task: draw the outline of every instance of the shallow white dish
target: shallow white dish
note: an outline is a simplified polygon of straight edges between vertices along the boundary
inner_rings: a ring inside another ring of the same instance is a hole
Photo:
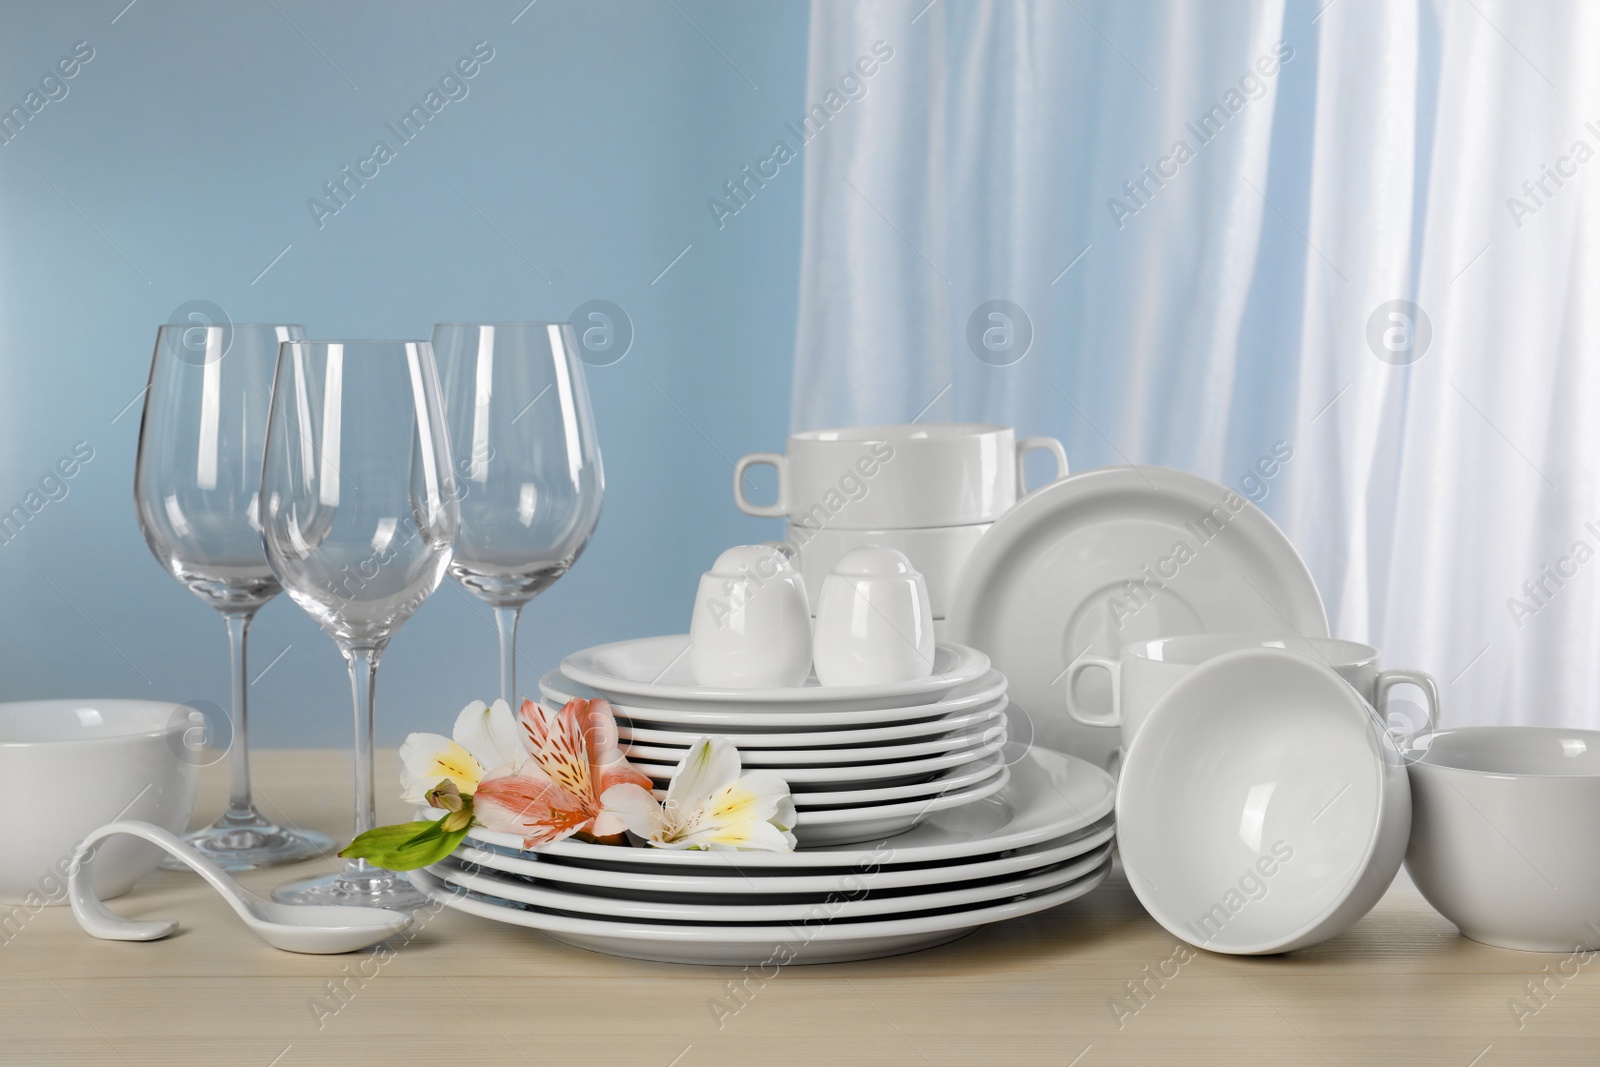
[[[1405,866],[1423,897],[1470,939],[1503,948],[1566,953],[1600,948],[1600,793],[1600,731],[1511,726],[1445,730],[1416,739],[1409,768],[1414,813]]]
[[[742,765],[746,767],[782,768],[847,764],[885,764],[946,753],[979,744],[993,737],[1005,737],[1006,723],[1001,711],[1004,702],[987,715],[979,717],[965,729],[958,729],[930,738],[913,738],[902,743],[847,747],[746,748],[733,742],[739,750]],[[662,762],[676,762],[682,759],[691,744],[703,735],[693,735],[684,746],[663,746],[624,741],[623,750],[627,758]]]
[[[791,786],[813,786],[818,789],[849,788],[853,782],[865,788],[874,783],[886,785],[926,776],[978,761],[998,751],[1006,745],[1005,733],[989,734],[973,734],[973,741],[960,750],[909,760],[873,765],[854,765],[786,768],[776,772]],[[676,776],[678,765],[630,758],[630,763],[660,783]]]
[[[1313,945],[1341,933],[1367,913],[1389,887],[1405,852],[1412,814],[1404,762],[1381,718],[1341,677],[1323,665],[1285,650],[1263,648],[1229,653],[1195,667],[1159,701],[1127,751],[1117,792],[1118,843],[1130,884],[1149,913],[1174,936],[1211,951],[1239,954],[1280,953]]]
[[[873,889],[893,889],[949,883],[1004,876],[1064,862],[1108,845],[1115,833],[1114,818],[1107,815],[1089,827],[1062,838],[978,858],[966,858],[931,864],[894,865],[895,841],[886,841],[870,865],[798,874],[786,874],[767,869],[702,873],[690,870],[632,871],[530,853],[512,855],[464,845],[452,855],[465,862],[536,882],[579,885],[637,899],[674,898],[703,894],[715,896],[783,895],[854,890],[870,874]]]
[[[697,737],[709,732],[785,733],[812,728],[834,731],[857,729],[864,731],[897,725],[927,726],[951,714],[975,710],[991,705],[1007,693],[1007,680],[992,669],[976,679],[924,703],[917,699],[902,705],[877,708],[848,707],[811,710],[782,710],[778,707],[759,704],[716,707],[691,702],[670,707],[612,704],[620,729],[647,728],[693,731]],[[553,671],[540,679],[541,699],[558,707],[574,697],[595,698],[604,695]]]
[[[474,827],[467,838],[478,844],[537,859],[546,856],[583,861],[617,870],[648,871],[686,870],[740,876],[747,871],[855,867],[888,862],[903,864],[943,862],[1025,847],[1071,834],[1096,822],[1112,810],[1116,785],[1105,771],[1073,756],[1035,747],[1012,765],[1009,780],[992,796],[935,813],[911,831],[884,844],[894,858],[886,860],[875,850],[844,846],[808,848],[792,853],[697,851],[613,847],[568,839],[523,851],[521,837]]]
[[[617,918],[656,922],[704,922],[715,923],[796,922],[821,917],[847,921],[983,904],[1048,891],[1092,873],[1109,860],[1111,848],[1109,843],[1083,856],[1023,873],[956,886],[915,886],[901,891],[879,891],[874,874],[865,874],[848,888],[838,885],[803,901],[778,903],[747,898],[736,883],[728,884],[722,897],[691,902],[645,900],[596,895],[583,890],[534,885],[522,879],[449,861],[428,867],[429,872],[454,885],[515,902],[552,910],[601,918]]]
[[[879,727],[779,731],[757,733],[690,727],[679,729],[619,724],[618,732],[621,742],[685,748],[712,732],[725,737],[743,753],[769,749],[803,748],[824,749],[842,749],[935,739],[954,731],[988,725],[1007,708],[1008,699],[1002,695],[996,699],[966,711],[952,711],[938,718]]]
[[[787,925],[658,924],[576,918],[478,895],[451,891],[442,881],[425,871],[412,872],[413,883],[451,908],[493,920],[538,929],[566,944],[611,955],[665,962],[708,965],[819,964],[896,955],[947,943],[983,925],[1046,910],[1086,894],[1103,882],[1110,870],[1109,861],[1083,878],[1043,893],[1008,902],[901,919],[806,923]]]
[[[560,666],[561,674],[620,703],[641,703],[657,708],[691,703],[695,705],[763,706],[778,710],[873,710],[936,700],[939,695],[983,676],[990,668],[989,658],[975,649],[951,643],[936,646],[932,675],[918,680],[874,685],[825,687],[816,684],[814,676],[802,687],[763,689],[720,688],[695,685],[688,663],[688,636],[681,634],[623,641],[583,650],[567,657]]]
[[[949,638],[985,650],[1010,683],[1010,699],[1032,719],[1035,741],[1106,766],[1119,745],[1117,732],[1082,726],[1067,716],[1063,675],[1085,652],[1113,658],[1125,643],[1176,634],[1293,631],[1305,636],[1328,636],[1325,611],[1311,575],[1290,542],[1263,512],[1226,487],[1180,471],[1144,466],[1102,468],[1073,475],[1035,491],[1002,516],[969,556],[946,621]],[[1210,520],[1221,531],[1203,543],[1195,529],[1213,508],[1220,508],[1227,521]],[[1130,591],[1130,584],[1148,580],[1144,595]],[[1178,544],[1185,545],[1189,558],[1178,563]],[[1099,701],[1085,700],[1091,711],[1103,710]]]

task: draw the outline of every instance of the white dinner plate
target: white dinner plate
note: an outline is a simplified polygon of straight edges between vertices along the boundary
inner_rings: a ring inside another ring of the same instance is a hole
[[[868,866],[805,874],[785,874],[766,869],[704,874],[689,870],[625,871],[532,853],[515,855],[464,845],[453,854],[458,860],[542,884],[555,883],[586,886],[589,891],[639,899],[681,899],[702,894],[728,900],[756,895],[788,896],[807,893],[852,892],[861,884],[876,890],[928,886],[998,877],[1037,869],[1085,855],[1111,842],[1115,832],[1114,815],[1108,815],[1076,833],[1039,844],[982,857],[911,866],[895,866],[892,862],[894,842],[884,842],[883,856]]]
[[[725,688],[696,685],[687,657],[689,635],[679,634],[617,642],[586,649],[567,657],[559,668],[566,677],[590,687],[619,703],[640,703],[653,707],[689,704],[694,705],[764,706],[777,710],[865,710],[896,707],[933,700],[941,694],[983,676],[990,668],[988,657],[975,649],[953,644],[937,644],[931,676],[918,680],[865,686],[823,687],[812,676],[804,686],[779,688]]]
[[[415,885],[451,908],[496,921],[538,929],[566,944],[611,955],[665,962],[707,965],[767,965],[828,963],[896,955],[949,942],[983,925],[1038,912],[1080,897],[1102,883],[1112,867],[1109,861],[1080,879],[1046,892],[1006,902],[906,918],[776,925],[658,924],[573,917],[453,888],[425,870],[410,873]]]
[[[942,754],[979,744],[992,737],[1005,735],[1006,722],[998,708],[994,712],[965,729],[957,729],[933,738],[916,738],[902,743],[852,747],[818,747],[753,749],[734,744],[739,749],[742,765],[748,768],[766,768],[807,767],[848,764],[891,764],[898,761]],[[624,741],[623,752],[630,759],[677,763],[688,752],[688,746],[664,746]],[[690,745],[702,735],[696,735],[689,740]]]
[[[718,729],[716,733],[725,737],[743,753],[756,750],[796,748],[831,749],[884,745],[902,741],[914,741],[940,737],[950,732],[989,724],[996,715],[1005,709],[1008,700],[1003,697],[964,712],[951,712],[940,718],[888,726],[853,729],[826,729],[757,733]],[[704,729],[689,727],[674,729],[619,724],[618,735],[624,742],[687,748],[708,731]]]
[[[474,826],[467,837],[476,844],[532,858],[548,856],[587,862],[617,870],[651,871],[682,870],[738,876],[749,870],[766,869],[789,873],[806,868],[860,867],[876,863],[910,864],[946,862],[966,857],[989,855],[1066,836],[1088,826],[1112,811],[1116,784],[1105,771],[1081,759],[1035,746],[1014,764],[1005,785],[988,798],[937,811],[911,831],[883,845],[893,859],[885,860],[879,851],[850,846],[808,848],[792,853],[679,850],[603,845],[568,838],[525,852],[519,836]]]
[[[453,885],[510,901],[578,915],[660,922],[746,923],[793,922],[825,917],[834,921],[872,918],[978,905],[1048,891],[1092,873],[1110,858],[1110,843],[1085,855],[1024,873],[952,886],[913,887],[899,891],[876,890],[869,875],[847,888],[841,885],[803,901],[779,903],[760,900],[752,902],[734,891],[743,883],[731,883],[727,897],[693,902],[641,900],[597,895],[578,889],[534,885],[522,879],[449,861],[429,866],[429,872]]]
[[[990,705],[1006,693],[1008,682],[998,671],[989,670],[973,681],[938,695],[936,699],[911,698],[906,703],[876,708],[839,707],[817,708],[799,706],[758,704],[715,706],[692,702],[670,705],[612,704],[620,727],[731,731],[753,733],[778,733],[815,728],[834,730],[875,729],[890,725],[929,723],[956,712],[967,711]],[[594,698],[604,695],[565,676],[558,669],[540,679],[541,698],[559,707],[574,697]]]
[[[854,765],[789,768],[776,772],[792,787],[814,787],[818,789],[846,789],[857,783],[863,788],[876,784],[905,783],[982,759],[1004,748],[1008,739],[1003,731],[996,734],[977,734],[966,748],[933,756],[876,765]],[[631,764],[661,784],[676,777],[679,765],[631,758]]]
[[[952,639],[985,650],[1009,681],[1011,701],[1031,720],[1034,741],[1106,765],[1120,744],[1118,731],[1081,726],[1067,716],[1064,690],[1066,669],[1086,652],[1114,657],[1124,644],[1175,634],[1239,632],[1328,636],[1328,626],[1321,598],[1307,568],[1287,538],[1264,513],[1228,487],[1180,471],[1142,466],[1102,468],[1072,475],[1033,492],[1002,516],[980,541],[964,567],[946,623]],[[1103,710],[1105,672],[1087,671],[1078,683],[1103,690],[1080,690],[1093,711]]]

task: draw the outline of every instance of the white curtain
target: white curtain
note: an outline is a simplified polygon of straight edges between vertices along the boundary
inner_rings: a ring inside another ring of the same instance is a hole
[[[1439,677],[1448,722],[1600,725],[1600,270],[1600,6],[1580,0],[1331,0],[1129,4],[1100,0],[813,0],[807,105],[819,105],[804,149],[805,213],[793,415],[795,429],[916,419],[1001,421],[1065,440],[1076,468],[1130,462],[1173,465],[1234,485],[1281,441],[1294,458],[1254,494],[1301,550],[1321,586],[1335,634],[1379,644],[1388,665],[1422,667]],[[997,329],[991,347],[970,344],[973,312]]]

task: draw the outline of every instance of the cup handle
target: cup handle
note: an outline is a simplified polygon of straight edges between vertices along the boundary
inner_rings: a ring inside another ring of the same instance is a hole
[[[1410,684],[1422,689],[1427,702],[1428,716],[1427,732],[1438,730],[1440,698],[1435,679],[1426,672],[1403,669],[1384,670],[1379,674],[1374,691],[1376,709],[1383,715],[1389,690],[1400,684]]]
[[[1120,660],[1096,656],[1085,656],[1069,667],[1066,673],[1066,707],[1069,717],[1080,724],[1093,727],[1113,728],[1121,726],[1120,675]],[[1108,671],[1112,684],[1111,711],[1103,717],[1098,717],[1080,706],[1075,697],[1075,685],[1082,672],[1092,667],[1099,667]]]
[[[1028,452],[1041,449],[1049,451],[1056,458],[1057,474],[1055,480],[1067,477],[1070,473],[1067,455],[1060,441],[1051,437],[1040,436],[1023,438],[1016,445],[1016,474],[1019,497],[1027,495],[1029,491],[1026,486],[1024,474],[1024,457]]]
[[[733,479],[734,496],[739,509],[747,514],[760,517],[782,517],[788,513],[787,488],[787,457],[781,454],[769,453],[754,453],[742,457],[736,464]],[[778,483],[776,497],[772,504],[764,505],[751,502],[744,496],[742,480],[747,469],[757,465],[770,465],[776,470]]]

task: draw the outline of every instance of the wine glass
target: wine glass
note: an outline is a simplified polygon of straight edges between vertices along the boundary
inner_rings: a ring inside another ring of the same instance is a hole
[[[598,522],[605,487],[601,459],[576,336],[567,323],[517,323],[509,324],[438,324],[432,340],[439,363],[457,483],[461,522],[449,573],[463,586],[493,608],[500,640],[500,696],[516,708],[516,632],[522,606],[566,573],[584,549]]]
[[[262,817],[252,803],[248,747],[246,638],[256,612],[281,590],[263,551],[257,508],[270,389],[280,342],[305,336],[300,326],[253,324],[214,325],[174,324],[159,328],[144,403],[136,463],[134,494],[140,530],[152,552],[168,572],[224,616],[231,646],[231,794],[225,814],[215,823],[184,838],[224,869],[239,870],[297,862],[328,850],[334,842],[324,835],[282,828]]]
[[[430,595],[444,576],[458,524],[448,438],[432,349],[428,341],[291,341],[281,346],[273,392],[261,485],[261,524],[268,560],[289,595],[332,636],[349,665],[355,716],[355,832],[372,829],[375,819],[373,755],[374,688],[379,660],[390,638]],[[280,886],[273,898],[286,903],[335,903],[397,908],[417,907],[427,899],[402,875],[353,859],[338,874]]]

